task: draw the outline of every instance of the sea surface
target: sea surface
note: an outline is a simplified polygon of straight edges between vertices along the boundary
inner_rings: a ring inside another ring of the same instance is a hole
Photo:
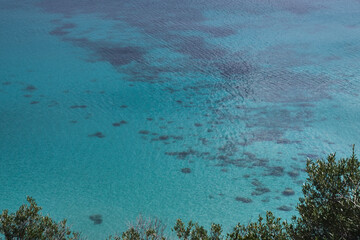
[[[0,0],[0,209],[16,210],[25,200],[27,195],[34,197],[45,213],[57,220],[66,218],[73,229],[89,239],[104,239],[108,235],[122,232],[140,215],[160,219],[171,229],[177,218],[196,221],[208,227],[211,222],[220,223],[227,232],[239,222],[245,224],[270,210],[286,220],[296,213],[295,209],[306,174],[304,170],[307,159],[326,158],[328,153],[336,152],[338,157],[350,156],[352,144],[360,145],[360,1],[356,0],[166,0],[76,0]]]

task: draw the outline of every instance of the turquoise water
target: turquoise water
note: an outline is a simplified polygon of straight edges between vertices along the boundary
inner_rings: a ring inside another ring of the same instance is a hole
[[[288,1],[284,0],[254,1],[179,1],[141,0],[129,1],[49,1],[18,1],[0,0],[0,196],[0,209],[16,209],[29,194],[55,219],[67,218],[73,229],[81,232],[90,239],[103,239],[107,236],[125,230],[128,222],[140,215],[161,218],[171,228],[178,218],[197,221],[207,226],[212,222],[221,223],[227,231],[238,222],[246,223],[269,210],[284,218],[292,216],[306,176],[303,171],[307,157],[322,158],[334,151],[339,157],[349,155],[353,144],[359,144],[360,91],[360,1]],[[102,215],[102,224],[96,224],[88,217],[95,214]],[[296,193],[288,197],[281,193],[288,187]]]

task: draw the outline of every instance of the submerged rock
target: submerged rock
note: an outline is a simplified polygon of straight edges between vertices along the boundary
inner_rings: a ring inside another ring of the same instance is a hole
[[[141,130],[137,133],[146,135],[150,133],[148,130]]]
[[[79,109],[77,108],[83,109],[88,107],[85,105],[73,105],[69,107],[72,109]]]
[[[23,90],[28,91],[32,91],[36,90],[36,87],[32,85],[29,85]]]
[[[295,194],[294,190],[293,190],[290,188],[286,188],[282,193],[282,195],[286,196],[290,196]]]
[[[277,209],[281,211],[291,211],[292,209],[292,207],[284,205],[277,208]]]
[[[88,135],[88,137],[94,137],[103,138],[106,136],[101,132],[96,132],[96,133]]]
[[[169,136],[165,135],[161,135],[163,136],[159,136],[159,140],[168,140],[169,138]]]
[[[270,189],[265,187],[258,187],[255,189],[256,190],[252,192],[251,195],[255,196],[262,195],[266,193],[270,192]]]
[[[280,177],[284,175],[284,167],[278,166],[274,167],[270,167],[269,166],[268,171],[265,175],[271,176],[275,176]]]
[[[93,215],[89,216],[89,219],[93,221],[94,225],[96,225],[101,224],[103,220],[102,219],[102,215],[98,214]]]
[[[237,201],[239,201],[245,203],[251,203],[252,201],[250,198],[242,197],[239,196],[234,199]]]
[[[295,171],[290,171],[286,173],[290,176],[290,177],[295,178],[299,176],[299,172]]]
[[[191,173],[191,169],[189,168],[182,168],[181,171],[182,173],[187,174]]]
[[[117,122],[112,124],[114,127],[118,127],[124,124],[127,124],[127,121],[123,120],[119,121],[121,122]]]
[[[259,180],[255,179],[250,183],[253,185],[257,187],[261,186],[262,184]]]

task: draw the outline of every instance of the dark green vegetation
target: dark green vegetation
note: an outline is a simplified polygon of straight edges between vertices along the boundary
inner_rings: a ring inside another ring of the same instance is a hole
[[[311,239],[318,237],[321,239],[360,239],[360,163],[354,153],[354,148],[351,158],[336,160],[334,154],[330,154],[326,161],[318,160],[314,162],[309,160],[307,163],[306,172],[308,173],[308,177],[302,189],[304,197],[299,199],[300,201],[297,207],[300,217],[295,219],[297,224],[296,233],[304,239]]]
[[[330,154],[326,160],[307,161],[306,171],[308,176],[302,190],[304,195],[297,206],[299,217],[293,217],[291,223],[275,217],[271,212],[267,212],[265,219],[259,215],[258,221],[245,225],[237,224],[229,234],[223,234],[221,225],[212,224],[209,231],[197,223],[190,222],[186,224],[179,219],[172,230],[179,240],[218,240],[222,239],[233,240],[246,240],[257,239],[268,240],[275,239],[279,240],[296,239],[315,239],[352,240],[360,239],[360,162],[354,153],[354,149],[350,158],[335,160],[335,154]],[[66,220],[57,223],[47,216],[43,216],[39,213],[40,209],[32,198],[28,197],[29,206],[23,205],[16,213],[8,215],[8,210],[4,210],[0,218],[0,232],[8,239],[79,239],[79,234],[72,232],[66,225]],[[158,220],[146,220],[140,218],[129,229],[120,236],[110,237],[108,239],[121,240],[152,240],[171,239],[164,234],[165,226]]]
[[[7,209],[3,211],[0,217],[0,233],[4,235],[6,240],[20,239],[21,240],[39,239],[43,240],[54,239],[79,239],[79,234],[71,231],[66,224],[66,220],[57,223],[48,216],[43,216],[39,213],[41,209],[31,197],[26,197],[29,205],[22,205],[16,213],[9,214]]]

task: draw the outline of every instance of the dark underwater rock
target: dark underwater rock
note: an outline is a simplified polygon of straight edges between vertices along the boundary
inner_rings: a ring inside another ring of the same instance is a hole
[[[299,172],[295,171],[290,171],[286,173],[290,176],[290,177],[295,178],[299,176]]]
[[[93,215],[89,216],[89,218],[92,222],[93,220],[94,225],[97,225],[102,223],[103,222],[102,217],[102,215],[98,214]]]
[[[268,172],[264,175],[275,176],[280,177],[284,175],[284,167],[278,166],[274,167],[268,167]]]
[[[182,168],[181,171],[182,173],[187,174],[191,173],[191,169],[189,168]]]
[[[103,138],[106,136],[101,132],[96,132],[96,133],[88,135],[88,137],[92,137]]]
[[[146,135],[150,133],[148,130],[141,130],[137,133]]]
[[[23,90],[28,91],[35,91],[36,89],[36,87],[32,85],[29,85]]]
[[[169,136],[165,135],[161,135],[163,136],[159,136],[159,140],[168,140],[169,138]]]
[[[270,189],[265,187],[258,187],[255,189],[256,190],[252,192],[251,195],[256,196],[262,195],[266,193],[270,192]]]
[[[257,187],[262,186],[262,184],[259,180],[255,179],[250,183],[253,185]]]
[[[292,209],[292,207],[284,205],[277,208],[277,209],[281,211],[291,211]]]
[[[286,196],[290,196],[295,194],[294,190],[293,190],[290,188],[286,188],[282,193],[282,195]]]
[[[126,124],[128,123],[124,120],[122,120],[122,121],[111,124],[115,127],[118,127],[124,124]]]
[[[234,199],[237,201],[239,201],[245,203],[251,203],[252,201],[250,198],[242,197],[239,196]]]
[[[165,154],[170,156],[174,156],[179,159],[184,159],[188,157],[188,156],[195,155],[198,153],[197,151],[190,149],[189,150],[180,152],[165,152]]]
[[[79,109],[77,108],[83,109],[88,107],[85,105],[73,105],[69,107],[72,109]]]

